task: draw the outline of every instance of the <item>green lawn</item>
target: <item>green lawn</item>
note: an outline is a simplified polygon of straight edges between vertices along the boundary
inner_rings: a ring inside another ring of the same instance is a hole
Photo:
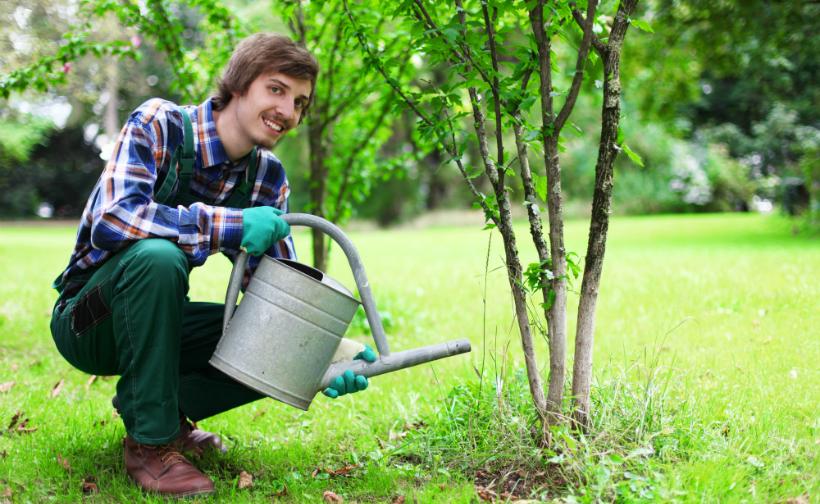
[[[631,438],[643,449],[620,458],[603,452],[592,455],[578,486],[534,489],[542,495],[580,501],[603,499],[708,502],[816,502],[820,495],[820,286],[820,241],[792,233],[792,226],[782,218],[751,215],[700,215],[617,218],[612,222],[599,302],[595,354],[599,427],[605,431],[624,407],[626,417],[642,406],[655,417]],[[295,502],[318,502],[327,489],[352,502],[389,502],[400,494],[415,502],[477,502],[474,469],[484,462],[457,465],[445,449],[407,456],[405,442],[448,430],[448,395],[457,386],[475,387],[476,369],[484,367],[487,384],[503,373],[512,388],[516,369],[523,368],[498,236],[493,237],[485,276],[489,233],[474,227],[444,227],[351,233],[368,270],[375,297],[389,324],[390,348],[397,350],[458,338],[470,338],[473,353],[373,379],[367,392],[333,401],[320,396],[306,413],[266,399],[201,423],[205,428],[221,433],[231,445],[227,456],[206,458],[200,466],[217,481],[217,500],[267,502],[276,497]],[[102,502],[139,500],[143,495],[128,482],[122,469],[120,441],[125,432],[109,404],[116,378],[94,380],[65,364],[52,344],[47,324],[55,294],[48,285],[64,266],[73,245],[74,227],[22,227],[1,225],[0,240],[0,384],[15,382],[0,394],[0,498],[14,502],[79,501],[84,481],[91,476],[100,490],[88,497]],[[192,299],[222,300],[230,265],[217,257],[192,275]],[[576,220],[567,225],[568,249],[584,255],[586,224]],[[342,255],[334,254],[330,274],[352,286]],[[33,433],[5,429],[19,410]],[[237,488],[241,470],[255,476],[252,488]],[[528,235],[524,222],[518,227],[519,247],[524,250]],[[297,232],[297,248],[308,253],[307,233]],[[332,470],[355,464],[347,475],[334,475],[316,468]],[[546,343],[539,340],[540,361],[547,363]],[[63,379],[62,389],[52,397],[52,388]],[[478,449],[461,457],[487,456]],[[506,367],[501,355],[509,341]],[[545,466],[565,463],[553,458]],[[633,389],[643,394],[622,395]]]

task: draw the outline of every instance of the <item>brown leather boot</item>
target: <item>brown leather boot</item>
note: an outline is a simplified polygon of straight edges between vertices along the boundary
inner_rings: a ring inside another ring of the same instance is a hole
[[[198,429],[195,423],[188,420],[184,414],[180,411],[180,432],[178,438],[173,442],[179,444],[179,449],[184,452],[200,455],[205,451],[209,449],[214,449],[224,454],[227,450],[219,436],[215,434],[202,430]],[[118,396],[114,395],[111,401],[112,405],[119,415],[119,405]]]
[[[194,422],[187,420],[185,416],[181,414],[180,419],[180,432],[178,437],[174,442],[179,444],[180,449],[185,452],[191,452],[200,455],[205,451],[210,449],[217,450],[222,453],[226,453],[227,449],[218,435],[199,429]]]
[[[147,445],[138,443],[129,436],[124,439],[124,460],[127,473],[135,483],[145,490],[177,497],[184,497],[214,493],[214,485],[212,481],[189,462],[179,451],[176,443],[161,445]]]

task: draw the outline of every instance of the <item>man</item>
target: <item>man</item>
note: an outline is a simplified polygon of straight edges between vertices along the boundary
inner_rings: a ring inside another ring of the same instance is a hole
[[[242,247],[252,256],[246,274],[247,279],[263,255],[296,259],[288,224],[279,216],[287,211],[289,188],[282,164],[269,150],[304,118],[315,88],[318,66],[312,55],[283,35],[257,34],[240,42],[226,68],[217,95],[198,106],[181,107],[160,99],[149,100],[134,111],[123,128],[109,160],[86,205],[78,231],[76,246],[65,271],[54,281],[59,294],[50,326],[58,351],[75,367],[91,374],[120,375],[114,402],[125,424],[124,461],[127,473],[141,488],[177,497],[211,493],[215,485],[181,453],[225,448],[218,436],[197,429],[187,418],[196,421],[263,397],[207,365],[221,334],[223,305],[188,301],[187,295],[189,271],[218,251],[233,259]],[[367,388],[364,376],[339,381],[324,393],[332,397]],[[359,357],[372,362],[376,356],[369,350]]]

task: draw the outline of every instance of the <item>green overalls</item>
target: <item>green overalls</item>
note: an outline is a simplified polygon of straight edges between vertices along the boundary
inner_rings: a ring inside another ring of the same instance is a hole
[[[207,363],[221,335],[224,304],[190,302],[187,296],[190,269],[187,258],[174,242],[162,239],[141,239],[117,253],[96,269],[72,277],[70,282],[84,282],[82,289],[67,299],[57,299],[51,322],[52,334],[58,350],[69,363],[86,373],[102,375],[121,375],[117,385],[118,407],[128,433],[137,442],[145,444],[164,444],[176,438],[179,431],[181,411],[194,422],[263,397],[258,393],[234,381]],[[155,201],[171,206],[188,206],[197,201],[189,189],[194,163],[193,133],[189,115],[181,108],[185,122],[184,143],[175,152],[167,175],[155,197]],[[246,180],[235,187],[231,197],[220,206],[243,208],[248,207],[256,174],[257,150],[251,152]],[[177,178],[176,165],[179,169],[177,191],[173,191]]]

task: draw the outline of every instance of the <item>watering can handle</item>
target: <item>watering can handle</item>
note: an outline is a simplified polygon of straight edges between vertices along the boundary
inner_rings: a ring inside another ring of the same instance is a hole
[[[383,327],[361,259],[355,247],[348,237],[334,224],[322,218],[310,214],[294,213],[280,216],[290,225],[300,225],[318,229],[333,239],[344,252],[351,267],[373,337],[380,356],[389,356],[390,352]],[[247,253],[242,251],[235,260],[226,297],[223,327],[223,335],[235,309],[244,274],[245,266],[247,262]]]

